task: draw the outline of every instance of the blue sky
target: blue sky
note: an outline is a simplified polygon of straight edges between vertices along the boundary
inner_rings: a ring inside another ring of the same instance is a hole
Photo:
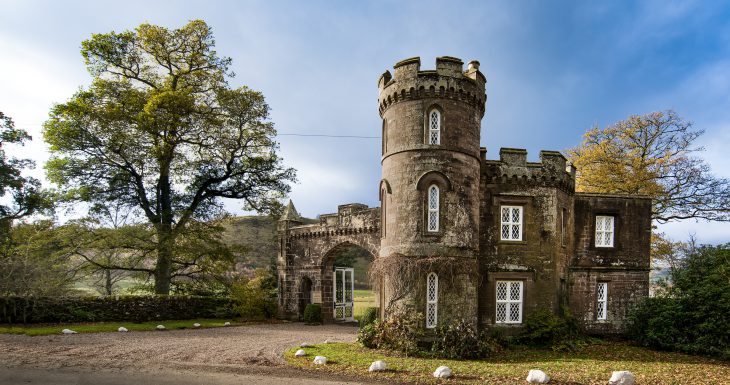
[[[246,85],[263,92],[272,109],[272,120],[281,133],[379,136],[376,83],[380,74],[401,59],[420,55],[423,69],[434,68],[436,55],[479,60],[487,80],[488,99],[480,143],[488,148],[488,158],[496,157],[500,147],[527,148],[529,160],[536,160],[540,149],[562,150],[579,144],[583,132],[594,125],[605,126],[632,115],[671,108],[706,132],[699,143],[707,147],[703,155],[717,175],[730,178],[730,156],[725,155],[730,143],[730,5],[724,2],[696,1],[587,2],[583,1],[370,1],[195,1],[63,1],[0,0],[0,109],[33,134],[36,141],[19,152],[38,161],[37,176],[43,174],[40,166],[48,156],[39,131],[53,103],[62,102],[91,81],[79,53],[80,43],[94,33],[131,29],[144,22],[176,28],[193,19],[203,19],[213,28],[219,54],[233,58],[234,86]],[[378,139],[308,138],[280,136],[281,152],[287,164],[298,169],[299,184],[294,185],[291,197],[302,214],[309,216],[335,211],[338,204],[356,202],[377,205],[380,146]],[[703,243],[730,241],[726,224],[685,221],[660,228],[677,240],[693,232]]]

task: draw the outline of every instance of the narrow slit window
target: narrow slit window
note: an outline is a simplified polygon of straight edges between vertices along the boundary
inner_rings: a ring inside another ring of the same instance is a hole
[[[441,122],[441,118],[439,110],[433,109],[429,114],[428,122],[429,126],[429,130],[428,135],[429,140],[428,143],[432,145],[439,145],[440,143]]]
[[[437,324],[438,314],[438,276],[433,272],[428,274],[426,283],[427,287],[426,294],[426,328],[435,328]]]
[[[516,324],[521,323],[522,319],[523,285],[523,281],[496,281],[496,314],[495,321],[499,324]]]
[[[614,216],[596,216],[595,233],[595,247],[614,247]]]
[[[522,206],[501,206],[501,240],[516,241],[522,241],[522,230],[523,208]]]
[[[605,281],[597,284],[597,320],[607,320],[607,307],[608,289],[608,285]]]
[[[434,185],[431,185],[428,190],[428,203],[427,201],[428,209],[427,218],[428,224],[427,228],[429,232],[439,232],[439,220],[440,198],[440,192],[438,186]]]

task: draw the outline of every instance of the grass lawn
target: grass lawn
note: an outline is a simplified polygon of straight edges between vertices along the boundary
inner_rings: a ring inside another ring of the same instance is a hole
[[[354,295],[354,316],[357,320],[363,314],[366,308],[375,306],[375,295],[373,291],[367,290],[354,290],[353,297]]]
[[[727,384],[730,377],[730,363],[708,358],[667,352],[659,352],[619,342],[604,342],[591,345],[579,351],[570,353],[558,353],[548,350],[517,348],[507,350],[487,360],[454,360],[427,358],[411,358],[389,352],[367,349],[355,343],[344,343],[322,344],[305,349],[308,355],[302,358],[294,357],[295,347],[285,353],[285,359],[292,365],[310,370],[343,373],[392,382],[400,382],[422,384],[524,384],[529,369],[541,369],[551,377],[550,384],[577,385],[607,384],[613,370],[628,370],[635,373],[638,385],[694,385]],[[446,381],[432,378],[432,373],[439,365],[447,365],[454,371],[454,377]],[[375,360],[384,360],[390,370],[382,373],[367,373],[368,366]],[[328,358],[327,365],[315,365],[311,362],[317,354]]]
[[[194,323],[199,323],[201,328],[223,327],[225,322],[230,322],[232,327],[243,323],[225,319],[194,319],[192,320],[175,320],[157,321],[138,323],[134,323],[130,321],[88,323],[41,325],[30,325],[26,326],[22,325],[0,325],[0,333],[7,334],[23,334],[31,336],[58,334],[64,329],[70,329],[79,333],[112,332],[117,332],[120,326],[127,328],[130,332],[135,331],[157,331],[156,326],[161,324],[165,326],[166,330],[185,329],[192,329]]]

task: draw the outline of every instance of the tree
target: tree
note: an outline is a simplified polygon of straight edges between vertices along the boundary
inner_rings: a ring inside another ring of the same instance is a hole
[[[49,220],[41,220],[31,223],[21,223],[13,226],[7,237],[0,244],[0,296],[59,296],[71,291],[79,270],[77,265],[72,262],[67,249],[63,247],[63,242],[59,236],[58,228]]]
[[[730,221],[730,180],[714,176],[703,159],[695,155],[703,150],[694,143],[705,131],[694,130],[691,123],[680,118],[673,110],[655,112],[641,116],[635,115],[605,128],[594,127],[585,134],[581,145],[568,151],[569,160],[578,168],[577,191],[588,192],[647,195],[653,199],[652,219],[657,223],[694,218],[715,221]]]
[[[640,343],[646,346],[695,353],[715,355],[730,360],[730,244],[711,246],[706,245],[697,247],[694,242],[690,242],[682,249],[682,257],[670,272],[670,284],[656,297],[644,299],[632,312],[629,318],[630,333]]]
[[[6,148],[8,144],[22,145],[32,139],[25,130],[16,128],[11,118],[4,115],[0,110],[0,197],[4,198],[10,194],[9,204],[0,204],[0,235],[3,240],[7,236],[13,221],[30,215],[40,210],[50,209],[50,202],[46,193],[42,191],[40,183],[37,179],[21,175],[23,170],[34,166],[33,161],[26,159],[8,158],[6,154]]]
[[[289,182],[294,180],[294,170],[284,167],[276,153],[275,130],[268,118],[269,109],[262,94],[244,87],[232,89],[227,81],[234,76],[229,70],[231,59],[216,55],[211,29],[199,19],[175,30],[147,24],[121,33],[96,34],[82,43],[82,54],[93,79],[91,86],[78,92],[67,102],[54,107],[44,127],[44,135],[53,155],[46,166],[49,179],[58,185],[68,201],[81,201],[96,204],[120,203],[126,207],[139,209],[154,231],[156,260],[153,266],[156,293],[167,294],[170,290],[172,265],[186,265],[187,261],[177,258],[184,248],[178,237],[201,229],[200,223],[223,216],[223,198],[242,200],[246,209],[269,211],[278,207],[278,200],[289,191]]]

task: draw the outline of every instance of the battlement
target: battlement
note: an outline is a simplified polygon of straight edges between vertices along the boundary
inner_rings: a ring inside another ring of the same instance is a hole
[[[464,64],[461,59],[445,56],[436,58],[436,70],[420,70],[421,62],[419,56],[403,60],[394,65],[394,72],[386,71],[378,79],[380,114],[391,105],[400,101],[436,97],[462,100],[476,107],[483,116],[486,99],[485,88],[486,78],[479,70],[480,63],[476,60],[469,62],[466,72],[463,68]]]
[[[500,160],[486,160],[486,149],[482,148],[482,175],[487,183],[502,184],[521,184],[535,186],[551,186],[563,189],[574,194],[576,170],[574,166],[567,163],[567,159],[560,152],[544,150],[540,152],[540,162],[527,162],[527,150],[512,148],[500,148]]]

